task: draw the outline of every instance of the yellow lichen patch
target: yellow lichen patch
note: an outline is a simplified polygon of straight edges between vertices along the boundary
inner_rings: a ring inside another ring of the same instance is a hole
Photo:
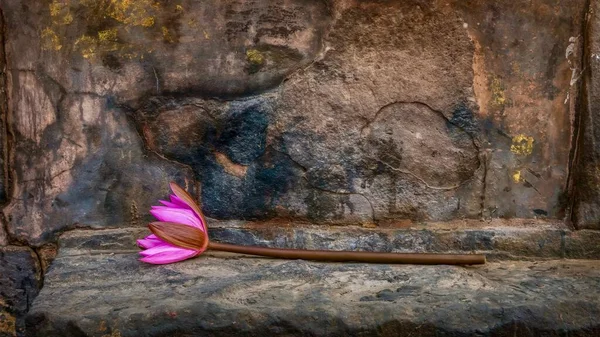
[[[0,334],[4,335],[5,333],[9,336],[16,336],[16,320],[14,316],[5,311],[0,311]]]
[[[89,58],[93,57],[96,53],[98,42],[99,41],[95,38],[90,36],[85,35],[77,39],[74,45],[80,51],[81,55],[85,58]]]
[[[103,337],[120,337],[122,336],[119,330],[113,328],[111,333],[109,334],[105,334],[101,336]]]
[[[147,17],[141,20],[141,26],[146,27],[150,27],[154,25],[155,21],[154,17]]]
[[[163,26],[162,28],[163,38],[164,41],[171,43],[175,42],[173,36],[170,31],[167,27]]]
[[[55,0],[49,5],[50,14],[52,18],[52,23],[59,25],[67,25],[73,22],[73,17],[70,11],[68,2],[62,2]]]
[[[494,106],[502,106],[506,104],[506,99],[505,90],[503,85],[500,79],[496,78],[495,77],[492,81],[492,82],[490,87],[492,95],[492,100],[491,104]]]
[[[139,55],[138,54],[138,53],[131,51],[127,52],[123,52],[119,55],[124,58],[130,60],[137,58],[139,56],[142,60],[143,58],[143,54]]]
[[[521,69],[519,63],[515,62],[512,62],[511,64],[512,72],[517,75],[521,73]]]
[[[102,320],[101,319],[100,324],[98,330],[98,331],[103,332],[107,330],[106,323],[106,321]]]
[[[108,16],[126,25],[137,26],[150,27],[154,25],[155,19],[152,15],[152,13],[160,8],[160,4],[152,0],[110,0],[110,3],[106,11]]]
[[[521,178],[521,172],[522,171],[518,170],[514,172],[512,176],[514,182],[516,183],[520,182]]]
[[[116,28],[112,28],[114,29],[103,30],[98,32],[98,39],[101,41],[116,41],[117,39],[117,33],[118,33]]]
[[[68,25],[73,22],[73,17],[71,13],[69,12],[63,16],[62,23],[64,25]]]
[[[50,11],[50,15],[54,17],[60,15],[61,11],[65,8],[67,4],[65,3],[54,0],[49,6]]]
[[[42,47],[49,50],[59,50],[64,47],[81,54],[85,58],[89,59],[109,52],[116,57],[129,58],[138,58],[152,51],[152,42],[161,38],[170,43],[178,42],[178,37],[169,25],[163,22],[171,22],[177,19],[185,9],[180,0],[169,2],[163,2],[156,0],[48,0],[51,23],[41,33],[43,38]],[[81,36],[76,41],[72,41],[72,27],[64,27],[73,23],[77,20]],[[95,29],[100,28],[97,33],[83,33],[90,30],[85,28],[86,22],[93,22]],[[163,27],[160,29],[142,29],[138,28]]]
[[[42,39],[42,49],[47,50],[53,50],[57,51],[61,49],[62,47],[60,40],[56,33],[51,29],[47,28],[42,31],[41,37]]]
[[[132,2],[131,0],[110,0],[109,9],[107,13],[110,17],[120,22],[124,22],[127,20],[130,9]]]
[[[512,138],[512,144],[510,150],[514,153],[518,155],[529,155],[533,152],[533,148],[534,138],[520,134]]]
[[[198,23],[196,19],[195,19],[192,18],[187,21],[187,25],[192,28],[194,28],[198,27]]]
[[[246,58],[248,62],[254,65],[262,65],[264,62],[264,58],[263,54],[259,51],[255,49],[251,49],[247,51],[246,52]]]
[[[205,31],[207,30],[203,30],[203,32],[204,38],[208,40],[209,38],[210,40],[210,36],[208,32]]]

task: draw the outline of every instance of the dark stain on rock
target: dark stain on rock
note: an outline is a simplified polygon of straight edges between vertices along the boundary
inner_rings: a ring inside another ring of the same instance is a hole
[[[224,129],[221,133],[217,142],[216,147],[220,152],[224,152],[233,162],[244,165],[248,165],[265,152],[266,142],[266,134],[269,121],[268,115],[270,107],[265,103],[259,102],[247,106],[233,107],[229,121],[225,124]]]
[[[225,26],[226,31],[227,41],[229,42],[234,41],[248,32],[251,25],[251,22],[240,22],[230,21],[226,23],[226,28]]]
[[[300,183],[302,172],[290,158],[276,151],[268,150],[261,158],[249,166],[246,175],[242,178],[236,177],[225,172],[224,168],[213,160],[207,160],[203,166],[194,168],[197,171],[202,171],[202,207],[208,216],[224,219],[265,219],[275,215],[274,204],[283,193]]]
[[[490,250],[494,249],[494,239],[495,233],[491,231],[467,231],[463,243],[464,247],[462,248],[465,250]]]
[[[348,205],[352,210],[353,206],[351,206],[348,195],[341,194],[336,194],[332,192],[328,192],[315,189],[311,189],[304,200],[307,206],[307,217],[311,220],[315,221],[327,219],[332,220],[343,218],[344,210],[344,205]]]
[[[546,95],[548,99],[553,100],[557,95],[561,93],[561,90],[554,85],[553,82],[556,76],[556,72],[564,56],[564,47],[561,47],[558,43],[554,43],[549,55],[547,66],[545,74],[546,79],[543,83],[543,90]]]
[[[332,191],[351,192],[349,173],[347,169],[340,165],[335,167],[327,166],[319,166],[308,170],[306,177],[310,185],[320,189]]]
[[[11,316],[15,319],[13,332],[16,332],[16,336],[24,336],[25,323],[24,319],[25,315],[29,310],[42,285],[40,265],[36,255],[34,251],[28,247],[14,246],[8,246],[4,247],[0,247],[0,336],[13,336],[10,330],[4,330],[10,327],[9,322]]]
[[[449,129],[451,130],[456,127],[460,128],[473,137],[478,133],[479,129],[477,122],[475,120],[474,115],[472,110],[463,104],[459,104],[453,112],[452,116],[447,124]]]
[[[423,288],[415,286],[403,286],[394,291],[390,289],[384,289],[378,292],[374,295],[369,296],[365,296],[359,299],[361,302],[378,301],[382,301],[393,302],[397,300],[403,298],[401,297],[413,296]]]
[[[101,59],[104,66],[116,72],[118,71],[122,68],[122,64],[118,57],[111,53],[107,53],[103,55],[102,55]]]
[[[548,216],[548,212],[542,209],[533,209],[532,211],[538,216]]]

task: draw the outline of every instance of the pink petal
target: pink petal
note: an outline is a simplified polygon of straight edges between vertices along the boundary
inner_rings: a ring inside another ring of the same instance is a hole
[[[187,249],[174,246],[164,242],[162,244],[155,247],[144,250],[140,252],[140,255],[144,256],[148,256],[160,253],[163,253],[176,252],[180,250],[187,250]]]
[[[186,249],[170,246],[160,246],[158,247],[152,248],[144,251],[140,253],[144,257],[139,260],[141,261],[153,264],[166,264],[180,261],[188,259],[200,254],[200,251]]]
[[[192,210],[192,209],[193,208],[180,198],[174,194],[170,195],[170,201],[174,204],[178,205],[179,207]]]
[[[194,210],[194,208],[185,201],[174,194],[171,194],[170,197],[171,202],[183,208],[192,210],[198,219],[200,219],[202,226],[203,231],[206,232],[206,224],[203,223],[201,219],[203,218]]]
[[[153,206],[150,212],[154,217],[160,221],[167,222],[171,222],[183,224],[198,228],[205,232],[204,227],[201,221],[195,214],[192,210],[177,208],[172,208],[164,206]]]
[[[189,207],[183,207],[180,205],[167,201],[163,200],[159,200],[160,203],[165,206],[173,208],[183,208],[187,209]]]
[[[137,242],[138,246],[145,249],[152,248],[161,245],[165,244],[167,243],[158,238],[151,238],[147,237],[144,239],[138,239]]]

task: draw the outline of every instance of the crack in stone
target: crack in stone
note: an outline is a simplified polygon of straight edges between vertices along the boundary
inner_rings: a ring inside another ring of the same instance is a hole
[[[44,176],[39,178],[27,179],[20,181],[23,183],[30,182],[34,182],[41,181],[45,182],[47,181],[52,187],[51,183],[54,179],[63,174],[72,170],[74,169],[72,168],[68,168],[70,169],[65,169],[49,177],[46,177],[45,175],[46,171],[43,171]]]
[[[573,112],[573,132],[567,167],[566,190],[569,198],[566,223],[574,229],[578,228],[575,220],[576,196],[576,188],[575,183],[577,170],[576,167],[579,162],[583,139],[583,113],[589,113],[589,103],[586,91],[586,82],[588,82],[590,77],[591,67],[586,61],[590,55],[589,45],[590,41],[590,35],[591,15],[593,14],[592,1],[587,0],[585,4],[585,9],[582,20],[582,27],[583,39],[579,51],[581,55],[578,61],[578,65],[582,68],[581,73],[583,80],[578,82],[576,90],[578,94],[576,106]],[[589,125],[593,135],[594,124],[592,121]],[[592,148],[595,148],[595,144],[592,144]],[[591,141],[594,142],[594,136]]]
[[[278,153],[283,155],[295,164],[302,169],[305,174],[308,170],[308,168],[301,164],[297,161],[288,153],[277,149],[272,146],[270,146],[270,149]]]
[[[14,182],[15,174],[11,169],[12,165],[14,137],[14,134],[11,125],[11,117],[9,111],[9,96],[7,91],[8,81],[6,74],[8,70],[8,59],[6,55],[6,26],[4,13],[0,7],[0,38],[2,42],[0,46],[0,63],[4,69],[0,70],[0,82],[3,84],[1,90],[2,90],[0,98],[2,100],[0,103],[0,119],[3,124],[2,136],[3,146],[3,151],[2,156],[4,160],[2,169],[4,173],[4,180],[3,182],[5,191],[6,199],[3,206],[4,206],[10,203],[12,195],[14,189],[11,185],[11,181]],[[7,230],[5,235],[9,236],[9,232]]]
[[[8,243],[12,244],[16,243],[23,244],[10,230],[10,222],[9,217],[6,213],[6,207],[12,203],[15,198],[16,172],[14,168],[14,154],[15,134],[12,126],[13,120],[10,105],[10,97],[6,89],[9,83],[6,75],[8,70],[8,59],[6,53],[6,22],[3,10],[0,7],[0,38],[2,42],[0,45],[0,62],[3,68],[0,74],[3,85],[1,89],[2,93],[0,105],[1,121],[3,124],[2,137],[3,135],[3,151],[2,155],[4,160],[3,167],[6,199],[2,206],[0,214],[2,224]]]
[[[36,249],[30,248],[30,249],[35,255],[37,262],[36,275],[39,280],[39,285],[38,290],[40,290],[43,288],[45,277],[45,275],[42,269],[43,262],[39,252],[38,249]],[[29,298],[28,300],[28,304],[27,311],[29,311]]]
[[[335,191],[329,190],[325,188],[316,186],[311,183],[306,176],[308,169],[303,165],[296,161],[289,153],[281,151],[271,147],[272,150],[278,153],[283,155],[295,164],[302,169],[303,173],[302,178],[305,181],[309,188],[319,191],[339,195],[357,195],[362,197],[368,202],[371,209],[371,219],[374,223],[376,222],[375,215],[375,207],[373,207],[373,204],[369,198],[365,195],[361,193],[351,192],[345,192]]]
[[[461,126],[453,122],[440,111],[432,107],[428,104],[420,101],[394,101],[384,105],[378,109],[373,118],[365,123],[360,132],[362,137],[365,130],[375,122],[383,110],[397,104],[415,104],[425,106],[425,107],[441,116],[446,122],[458,128],[467,134],[471,140],[474,147],[477,153],[478,166],[473,172],[471,176],[458,184],[451,186],[434,186],[429,184],[422,178],[410,171],[397,168],[379,158],[370,158],[384,165],[394,171],[409,175],[418,180],[428,188],[435,190],[454,190],[471,181],[482,166],[482,162],[480,158],[481,154],[481,150],[475,138]]]
[[[483,169],[482,188],[480,206],[480,218],[483,220],[485,216],[484,211],[485,213],[486,203],[487,184],[488,162],[488,155],[487,151],[479,154],[483,157]]]
[[[338,18],[333,15],[332,14],[330,22],[326,29],[324,29],[323,35],[321,40],[322,42],[318,52],[315,55],[315,56],[306,66],[297,68],[283,78],[278,88],[277,93],[279,97],[283,97],[284,84],[290,80],[298,73],[304,72],[313,67],[315,63],[325,59],[330,49],[327,44],[327,40],[333,28],[336,23]],[[325,3],[330,12],[334,12],[333,5],[329,2]]]
[[[376,222],[375,215],[375,210],[373,205],[371,201],[368,197],[361,193],[351,192],[345,192],[335,191],[313,185],[306,176],[308,169],[294,159],[292,157],[289,153],[284,152],[271,147],[272,150],[285,156],[296,165],[302,169],[304,174],[303,173],[302,179],[305,180],[309,188],[323,192],[328,193],[339,195],[356,195],[360,196],[365,199],[368,203],[371,209],[371,218],[374,224]]]
[[[147,152],[147,153],[151,153],[164,160],[167,162],[174,164],[178,166],[184,167],[190,170],[190,172],[194,173],[192,166],[167,157],[152,149],[148,146],[148,142],[147,140],[139,128],[133,116],[133,114],[129,113],[125,113],[126,118],[133,126],[133,130],[135,130],[135,133],[143,145],[143,150]],[[124,110],[129,111],[127,112],[132,112],[132,109],[124,105],[119,106]],[[194,176],[193,181],[195,187],[197,182]]]
[[[310,188],[323,192],[338,195],[356,195],[360,196],[366,200],[369,204],[371,209],[371,218],[374,223],[376,222],[375,216],[375,212],[374,207],[370,199],[363,194],[362,193],[350,192],[346,192],[334,191],[319,187],[312,184],[310,182],[306,176],[303,176],[303,178],[307,183]]]
[[[386,104],[379,108],[372,119],[365,124],[361,129],[361,135],[363,134],[364,130],[372,125],[377,119],[383,110],[387,108],[397,104],[401,105],[408,104],[414,104],[423,106],[436,113],[441,117],[448,123],[458,128],[467,134],[472,141],[473,145],[478,152],[480,149],[479,144],[477,143],[475,138],[465,129],[461,126],[457,124],[450,119],[441,111],[434,108],[428,104],[420,101],[409,101],[397,100]]]
[[[395,172],[399,172],[403,174],[409,175],[416,179],[428,188],[435,190],[454,190],[469,182],[474,178],[475,174],[474,174],[466,180],[465,180],[458,184],[450,186],[434,186],[429,184],[423,179],[414,173],[408,170],[404,170],[393,166],[385,161],[378,158],[374,158],[370,158],[384,165]]]

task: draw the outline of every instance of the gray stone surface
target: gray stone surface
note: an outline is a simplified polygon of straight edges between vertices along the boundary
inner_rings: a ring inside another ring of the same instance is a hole
[[[27,247],[15,246],[0,247],[0,337],[19,335],[23,335],[24,331],[24,317],[30,308],[34,299],[42,285],[42,272],[37,256],[33,250]]]
[[[457,222],[453,224],[427,224],[398,229],[368,229],[356,227],[326,228],[298,224],[258,225],[243,223],[217,222],[211,221],[209,232],[210,238],[216,241],[236,244],[286,248],[410,252],[451,253],[485,253],[490,260],[525,260],[567,258],[572,259],[600,259],[600,232],[589,230],[572,231],[559,224],[539,222],[534,223],[528,222],[519,224],[495,222],[492,226],[475,222]],[[97,250],[102,244],[102,249],[118,251],[132,249],[136,239],[149,234],[148,229],[77,230],[61,236],[61,246],[72,253],[76,251],[81,254],[86,254],[87,250]]]
[[[66,236],[59,254],[46,277],[45,285],[27,316],[27,336],[269,336],[349,336],[542,336],[592,336],[600,333],[600,262],[585,260],[554,260],[539,262],[500,261],[477,267],[343,264],[264,259],[221,253],[208,253],[198,258],[173,265],[155,266],[140,263],[127,235],[114,233],[112,239],[99,240],[89,233],[77,232]],[[86,246],[81,245],[86,234],[88,239]]]

